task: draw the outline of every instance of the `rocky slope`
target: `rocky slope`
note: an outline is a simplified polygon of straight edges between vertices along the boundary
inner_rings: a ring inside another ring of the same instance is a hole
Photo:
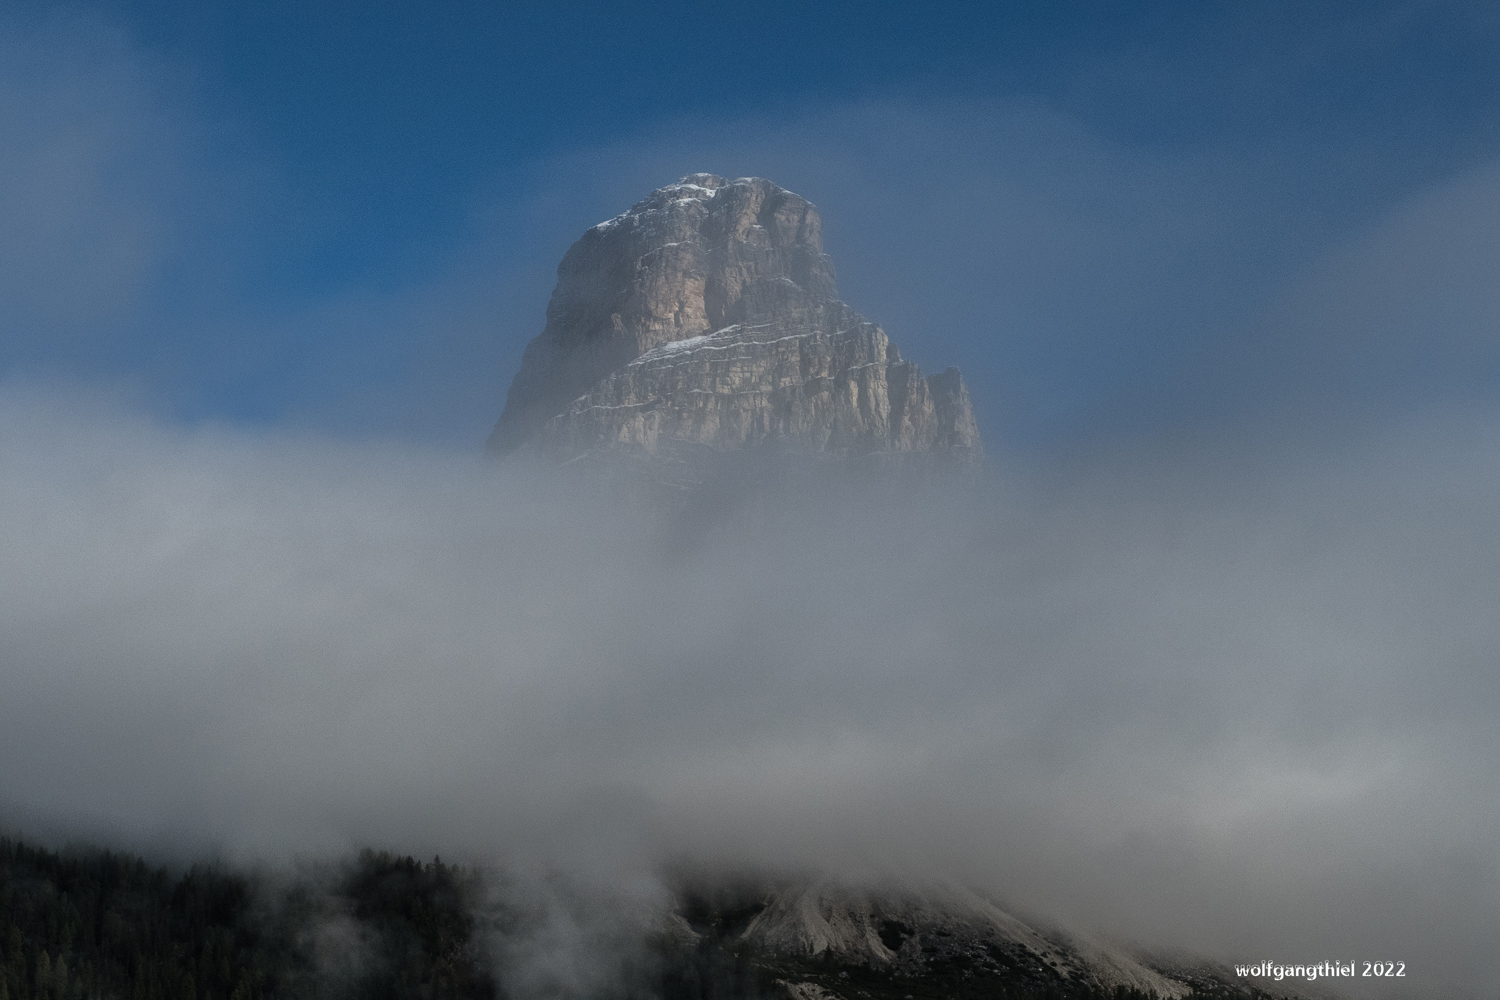
[[[901,882],[859,886],[825,878],[770,886],[754,881],[716,892],[679,887],[679,909],[670,932],[659,932],[677,954],[694,953],[701,968],[711,968],[707,955],[733,956],[738,976],[718,975],[718,981],[741,984],[734,989],[707,990],[704,995],[762,996],[793,1000],[1203,1000],[1328,1000],[1340,994],[1306,989],[1304,983],[1253,983],[1236,977],[1232,970],[1207,960],[1143,955],[1087,935],[1031,925],[971,892],[947,884]]]
[[[674,461],[766,448],[827,457],[904,461],[918,457],[963,465],[979,462],[983,450],[968,393],[957,368],[929,377],[902,356],[881,329],[838,300],[831,263],[822,250],[820,217],[812,203],[765,180],[694,174],[654,192],[627,212],[592,228],[570,249],[560,265],[544,331],[528,345],[488,448],[499,455],[522,452],[562,461],[588,456],[626,456]]]
[[[980,897],[952,887],[902,888],[858,891],[825,881],[787,887],[769,896],[739,937],[739,942],[758,951],[794,957],[819,958],[862,967],[907,981],[956,973],[1045,988],[1114,991],[1121,987],[1165,999],[1189,996],[1191,986],[1153,970],[1120,948],[1078,936],[1046,935]]]

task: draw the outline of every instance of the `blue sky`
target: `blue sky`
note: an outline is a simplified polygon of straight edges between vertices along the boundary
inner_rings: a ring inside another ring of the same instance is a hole
[[[1485,265],[1494,255],[1477,224],[1498,195],[1486,172],[1500,153],[1500,21],[1481,4],[853,4],[643,5],[18,3],[0,13],[0,176],[11,193],[0,208],[0,379],[84,384],[123,394],[172,419],[289,426],[342,436],[390,436],[475,447],[498,412],[524,343],[539,331],[556,261],[582,230],[688,171],[767,176],[820,204],[844,295],[930,370],[957,362],[971,382],[988,439],[1024,451],[1125,433],[1150,434],[1331,407],[1352,424],[1490,395],[1495,367]],[[1432,253],[1384,265],[1416,279],[1380,316],[1407,315],[1402,330],[1324,339],[1393,288],[1348,263],[1412,247],[1413,228],[1434,248],[1463,246],[1473,281],[1457,290]],[[1437,299],[1450,304],[1441,330],[1409,319]]]

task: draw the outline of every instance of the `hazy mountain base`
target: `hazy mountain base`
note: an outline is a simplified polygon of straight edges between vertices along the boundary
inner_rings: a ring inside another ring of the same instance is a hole
[[[880,964],[835,957],[774,953],[745,944],[745,931],[766,907],[763,898],[687,895],[679,911],[663,919],[614,912],[615,903],[563,888],[545,900],[502,876],[483,878],[477,870],[367,851],[348,861],[305,870],[295,878],[276,878],[202,865],[177,876],[127,855],[104,851],[53,852],[0,838],[0,1000],[268,1000],[278,998],[399,1000],[577,998],[581,1000],[888,1000],[1141,1000],[1153,994],[1124,986],[1109,988],[1060,971],[1072,961],[1064,944],[1039,954],[1023,946],[925,946],[905,961]],[[1232,982],[1224,969],[1178,965],[1171,974],[1191,987],[1190,997],[1263,999],[1287,995]],[[878,930],[884,945],[896,952],[913,930],[889,921]],[[559,917],[556,908],[583,910]]]
[[[682,443],[662,447],[648,459],[632,454],[606,451],[584,452],[558,467],[524,455],[512,455],[495,471],[500,478],[540,485],[558,495],[576,499],[589,498],[616,513],[678,527],[684,515],[722,522],[714,529],[721,532],[738,517],[759,527],[783,521],[790,512],[805,510],[819,498],[850,502],[891,503],[924,496],[929,502],[945,495],[972,493],[987,483],[985,466],[941,452],[876,453],[835,459],[792,444],[768,444],[729,452]]]
[[[728,955],[741,967],[740,980],[750,979],[763,987],[760,994],[721,992],[690,993],[686,996],[771,996],[793,1000],[1025,1000],[1137,1000],[1166,996],[1153,989],[1103,981],[1099,973],[1109,967],[1101,946],[1060,932],[1043,936],[1006,915],[995,912],[1016,926],[999,934],[977,935],[965,909],[975,901],[954,900],[952,913],[933,900],[918,900],[903,919],[877,916],[881,910],[901,907],[900,896],[873,896],[873,931],[888,959],[841,953],[831,947],[820,954],[754,947],[766,916],[787,900],[810,895],[801,887],[788,892],[742,891],[704,895],[681,891],[683,917],[697,936],[695,952]],[[1178,958],[1169,969],[1140,969],[1151,975],[1170,972],[1166,986],[1182,998],[1280,998],[1301,996],[1293,990],[1270,992],[1234,980],[1231,970],[1205,961]],[[1115,960],[1131,963],[1122,953]]]

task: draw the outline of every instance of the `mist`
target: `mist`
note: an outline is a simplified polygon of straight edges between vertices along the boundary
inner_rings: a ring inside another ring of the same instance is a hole
[[[483,862],[547,865],[622,885],[673,865],[933,876],[975,886],[1026,912],[1134,940],[1231,955],[1400,955],[1424,982],[1478,987],[1487,931],[1496,925],[1497,713],[1494,495],[1500,483],[1500,423],[1492,411],[1435,415],[1348,448],[1158,449],[1100,462],[1007,470],[981,486],[784,485],[644,509],[599,486],[435,451],[206,427],[187,431],[73,393],[10,388],[0,404],[0,549],[1,810],[17,828],[175,853],[287,859],[369,846]]]

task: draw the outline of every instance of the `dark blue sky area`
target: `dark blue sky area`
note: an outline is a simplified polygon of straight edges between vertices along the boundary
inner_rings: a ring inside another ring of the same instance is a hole
[[[1306,169],[1302,147],[1344,144],[1403,161],[1396,185],[1459,166],[1496,148],[1500,82],[1496,32],[1462,8],[1428,4],[1395,5],[1031,3],[999,4],[793,3],[705,4],[285,3],[234,4],[178,1],[33,8],[34,18],[88,9],[125,28],[143,49],[186,71],[216,142],[253,142],[286,163],[293,189],[305,199],[354,218],[348,266],[377,267],[393,250],[382,239],[415,239],[458,223],[465,197],[493,177],[553,151],[620,141],[679,116],[794,114],[810,103],[894,95],[1023,95],[1041,98],[1114,142],[1176,149],[1206,146],[1242,152],[1286,145],[1287,171]]]
[[[580,230],[690,170],[767,175],[822,205],[845,296],[930,368],[958,360],[977,389],[987,432],[1027,442],[1164,414],[1161,399],[1185,399],[1183,382],[1210,383],[1251,343],[1316,271],[1424,196],[1485,169],[1500,150],[1500,22],[1480,4],[616,4],[215,3],[12,3],[0,18],[0,104],[13,137],[0,171],[17,195],[12,253],[0,256],[0,291],[15,290],[0,314],[0,362],[7,378],[116,379],[178,415],[471,441],[494,416],[523,342],[539,330],[552,267]],[[1220,386],[1216,401],[1272,391],[1259,383]],[[76,288],[115,289],[85,310]],[[1444,398],[1442,372],[1417,396]]]

